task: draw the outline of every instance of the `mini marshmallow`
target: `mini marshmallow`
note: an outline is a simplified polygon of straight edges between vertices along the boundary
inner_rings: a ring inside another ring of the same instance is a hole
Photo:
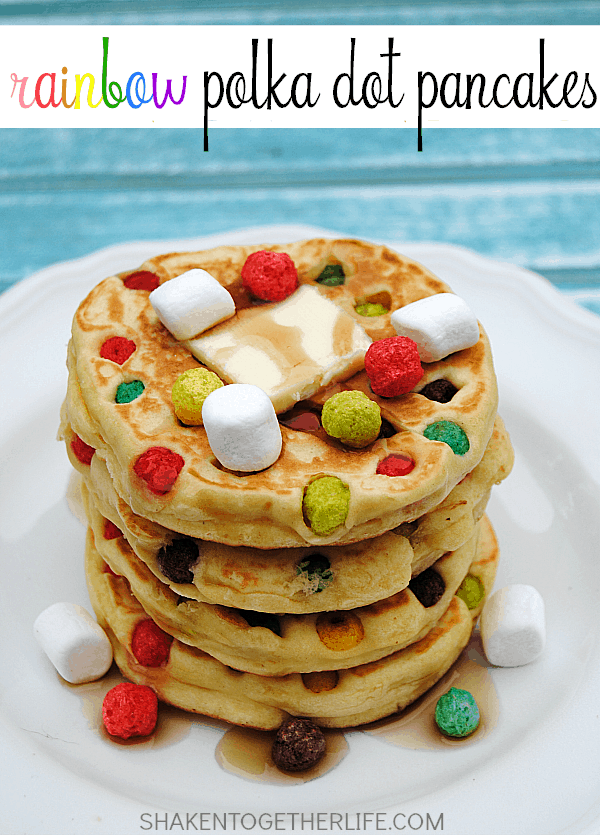
[[[545,646],[545,608],[543,599],[534,587],[523,584],[513,584],[500,589],[489,598],[482,611],[480,622],[481,637],[486,655],[491,664],[503,667],[512,667],[528,664],[539,656]]]
[[[105,632],[82,606],[69,603],[56,603],[44,610],[37,618],[34,624],[34,636],[60,675],[67,681],[74,685],[99,679],[105,674],[111,665],[113,658],[112,646]]]
[[[245,472],[257,472],[271,465],[278,459],[282,446],[281,431],[273,405],[266,393],[258,387],[250,384],[231,384],[215,390],[208,395],[202,407],[202,417],[208,441],[212,451],[221,464],[228,469]]]
[[[189,339],[235,314],[235,304],[231,295],[220,283],[203,269],[192,269],[162,284],[149,294],[149,299],[160,320],[178,341]]]
[[[455,352],[475,345],[479,339],[479,327],[477,319],[465,302],[453,293],[440,293],[416,301],[394,311],[391,315],[391,322],[398,335],[405,336],[416,342],[421,360],[425,362],[432,362],[442,359]]]

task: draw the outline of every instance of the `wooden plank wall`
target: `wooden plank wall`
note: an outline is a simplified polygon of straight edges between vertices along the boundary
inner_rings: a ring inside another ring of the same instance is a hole
[[[426,130],[424,153],[417,153],[415,130],[213,130],[210,151],[203,154],[200,133],[192,130],[0,130],[0,290],[45,266],[127,240],[188,237],[261,224],[308,223],[359,237],[449,242],[534,269],[596,312],[600,311],[600,128],[585,130]],[[162,0],[57,0],[47,2],[0,0],[0,24],[268,24],[600,24],[600,0],[525,2],[357,2],[291,2]]]

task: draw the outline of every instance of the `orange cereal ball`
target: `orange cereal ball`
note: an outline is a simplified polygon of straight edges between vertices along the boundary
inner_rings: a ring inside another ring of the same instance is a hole
[[[319,615],[316,622],[316,629],[320,640],[327,648],[336,651],[343,651],[351,649],[358,645],[364,639],[364,628],[359,618],[351,612],[326,612]]]
[[[301,674],[304,687],[314,693],[326,692],[333,690],[337,686],[339,679],[339,673],[335,670],[331,671],[320,671]]]

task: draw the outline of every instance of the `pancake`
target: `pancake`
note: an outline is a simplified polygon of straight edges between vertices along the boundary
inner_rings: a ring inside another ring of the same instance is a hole
[[[294,673],[279,677],[263,676],[231,669],[203,651],[174,640],[166,664],[156,668],[142,667],[131,654],[131,636],[136,625],[147,618],[146,612],[133,595],[126,579],[109,574],[90,534],[86,548],[86,572],[90,597],[99,622],[110,637],[117,665],[129,680],[152,687],[161,700],[190,711],[216,717],[235,724],[265,729],[277,728],[290,715],[307,717],[323,727],[350,727],[382,718],[406,707],[440,679],[456,659],[468,641],[482,606],[470,611],[460,598],[454,596],[444,614],[420,640],[377,661],[341,670],[302,674]],[[497,542],[487,517],[482,523],[478,555],[469,570],[481,579],[487,594],[491,592],[498,558]]]
[[[175,541],[175,549],[183,542],[173,532],[135,514],[115,491],[104,462],[94,455],[90,467],[83,466],[71,453],[74,466],[82,473],[94,509],[118,527],[137,556],[161,583],[166,584],[177,596],[214,604],[269,613],[297,614],[352,609],[389,597],[406,587],[411,577],[430,566],[446,552],[456,550],[472,536],[476,524],[484,513],[491,487],[507,476],[512,465],[512,449],[501,419],[497,418],[495,428],[482,461],[448,496],[439,506],[414,522],[375,538],[357,543],[292,549],[262,550],[198,540],[183,540],[191,549],[197,561],[190,567],[190,582],[176,582],[161,570],[160,559]],[[96,538],[102,535],[100,525],[95,524]]]
[[[492,433],[497,406],[497,390],[489,343],[483,327],[476,345],[424,366],[425,374],[412,393],[384,399],[371,393],[365,373],[353,361],[328,384],[319,386],[293,409],[304,408],[318,415],[319,408],[334,392],[358,388],[379,404],[385,427],[379,438],[364,449],[352,449],[329,437],[322,429],[306,431],[285,425],[287,412],[280,415],[283,450],[275,463],[261,472],[243,475],[223,468],[213,454],[202,426],[185,426],[176,418],[171,401],[171,387],[181,372],[201,365],[191,352],[191,342],[178,342],[160,323],[148,299],[148,291],[127,288],[128,272],[105,279],[86,298],[75,313],[68,355],[69,381],[60,434],[68,443],[74,431],[105,464],[117,492],[133,512],[172,531],[205,540],[264,549],[349,543],[380,535],[435,508],[481,460]],[[165,282],[192,268],[204,268],[232,293],[237,308],[235,316],[210,330],[233,331],[241,323],[260,318],[265,334],[278,303],[254,305],[240,282],[241,269],[249,254],[265,248],[288,253],[297,267],[301,288],[310,287],[313,296],[335,302],[345,322],[362,328],[368,339],[378,340],[395,334],[389,312],[376,316],[363,316],[355,308],[366,302],[381,304],[389,311],[449,288],[422,266],[382,246],[352,240],[336,241],[318,239],[281,246],[223,247],[202,252],[162,255],[140,266]],[[303,493],[311,481],[323,475],[337,476],[351,491],[346,521],[325,537],[312,532],[303,514]],[[158,444],[181,456],[185,463],[170,491],[155,495],[133,469],[140,456]],[[468,451],[457,455],[448,444],[424,437],[425,428],[438,421],[449,421],[461,427],[468,440]],[[413,471],[400,478],[376,474],[377,464],[390,454],[406,454],[416,462]],[[136,350],[122,364],[100,357],[102,344],[116,335],[133,341]],[[449,402],[439,402],[422,393],[430,382],[447,379],[456,390]],[[144,385],[143,393],[127,404],[114,402],[118,385],[135,381]],[[341,265],[345,276],[342,286],[329,287],[316,280],[326,265]],[[265,343],[254,336],[253,350],[263,351]],[[277,392],[273,402],[283,403]]]
[[[448,553],[435,562],[424,581],[439,583],[435,595],[421,602],[409,585],[391,597],[354,609],[297,615],[283,613],[277,615],[210,604],[182,598],[158,580],[136,556],[124,538],[105,539],[103,535],[103,517],[86,501],[95,548],[113,572],[126,579],[133,594],[149,616],[161,629],[184,643],[197,647],[229,666],[261,675],[284,675],[288,673],[340,669],[376,660],[423,637],[444,612],[468,571],[477,553],[478,531],[456,551]]]

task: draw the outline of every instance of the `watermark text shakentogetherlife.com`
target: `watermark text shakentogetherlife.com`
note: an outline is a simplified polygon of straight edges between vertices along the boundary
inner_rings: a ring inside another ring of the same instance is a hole
[[[292,831],[305,832],[371,832],[376,831],[409,832],[444,832],[444,813],[385,812],[346,813],[332,812],[268,812],[264,813],[232,812],[144,813],[140,815],[140,830],[154,832],[191,832],[195,831],[228,832]]]

